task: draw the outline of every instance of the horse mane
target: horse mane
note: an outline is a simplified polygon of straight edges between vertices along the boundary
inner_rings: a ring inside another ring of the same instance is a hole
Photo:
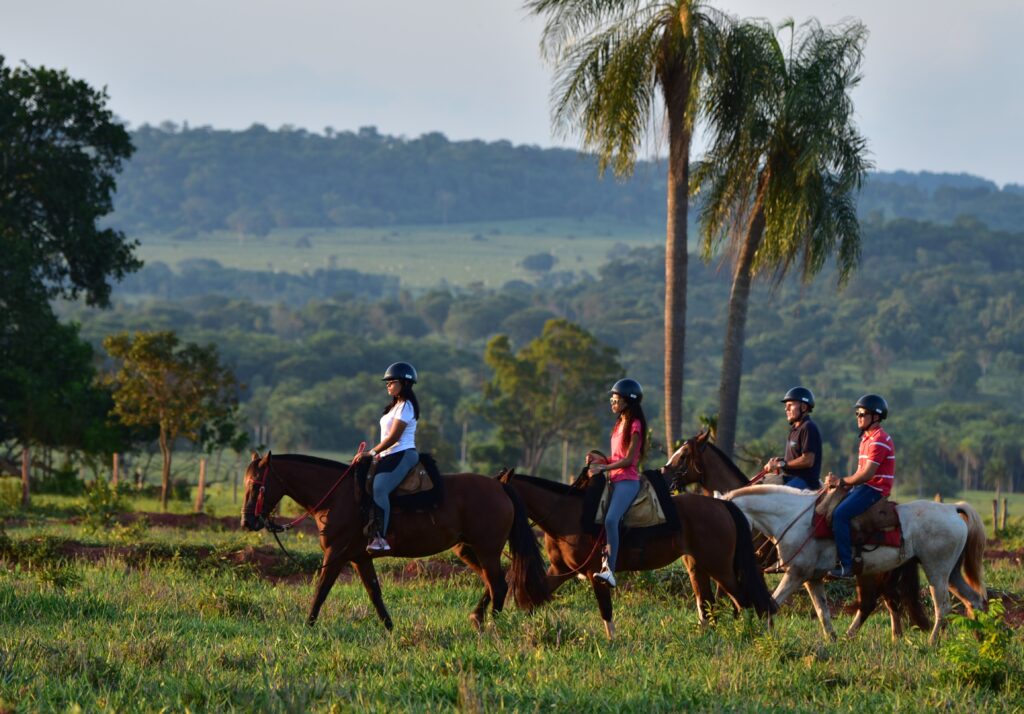
[[[721,497],[725,500],[731,500],[735,497],[747,495],[760,495],[777,494],[811,496],[816,496],[816,493],[794,488],[789,486],[772,484],[756,484],[743,487],[739,489],[733,490]]]
[[[518,473],[514,473],[514,478],[519,479],[536,486],[561,495],[571,495],[577,497],[583,497],[583,491],[565,484],[547,479]]]
[[[749,484],[750,480],[723,451],[714,444],[707,440],[706,447],[711,449],[720,459],[726,466],[733,476],[735,476],[741,484]]]
[[[283,454],[272,454],[271,460],[285,460],[314,465],[335,469],[343,469],[349,467],[346,463],[319,457],[303,454],[296,454],[287,453]]]

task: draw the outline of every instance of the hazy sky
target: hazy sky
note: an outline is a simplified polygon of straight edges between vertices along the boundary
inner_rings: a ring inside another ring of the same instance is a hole
[[[133,125],[170,120],[220,128],[244,128],[257,121],[274,128],[286,123],[319,132],[328,126],[341,130],[374,124],[382,132],[411,137],[438,130],[452,139],[507,139],[516,143],[577,146],[575,138],[551,135],[549,94],[551,74],[538,55],[541,21],[525,14],[518,0],[166,0],[0,0],[0,52],[8,61],[68,68],[71,74],[108,89],[114,111]],[[721,0],[715,6],[738,15],[802,21],[813,15],[828,24],[849,16],[861,18],[870,30],[862,85],[855,94],[859,125],[868,138],[877,168],[974,173],[1003,183],[1024,183],[1024,56],[1018,39],[1024,25],[1023,0],[978,0],[973,4],[946,0]]]

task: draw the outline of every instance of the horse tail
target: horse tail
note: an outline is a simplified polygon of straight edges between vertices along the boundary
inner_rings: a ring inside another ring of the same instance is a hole
[[[755,554],[750,527],[746,517],[738,507],[730,501],[718,501],[726,507],[734,522],[736,530],[736,542],[733,559],[733,569],[748,604],[753,606],[759,615],[772,614],[778,612],[778,606],[767,587],[764,576]]]
[[[529,610],[550,600],[551,595],[542,558],[535,535],[529,523],[525,506],[518,494],[508,484],[502,484],[503,489],[512,502],[514,510],[514,517],[508,540],[511,557],[511,564],[508,571],[508,582],[517,605],[522,609]]]
[[[968,583],[981,597],[984,602],[989,598],[983,580],[983,559],[986,542],[986,537],[983,523],[979,513],[967,502],[962,501],[955,504],[956,509],[968,525],[968,534],[967,541],[962,554],[963,560],[963,573]]]

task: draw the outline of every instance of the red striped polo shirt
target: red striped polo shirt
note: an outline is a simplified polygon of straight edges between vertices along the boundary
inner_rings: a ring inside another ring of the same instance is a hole
[[[867,485],[881,492],[883,496],[889,496],[893,485],[895,470],[895,450],[892,438],[879,426],[862,434],[859,449],[859,463],[865,460],[878,466],[873,478],[866,482]]]

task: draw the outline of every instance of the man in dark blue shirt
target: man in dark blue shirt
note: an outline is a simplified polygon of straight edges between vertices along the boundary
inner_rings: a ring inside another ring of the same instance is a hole
[[[822,459],[822,442],[820,433],[816,424],[811,418],[810,413],[814,407],[814,397],[811,391],[804,387],[798,386],[789,390],[781,401],[785,404],[786,417],[791,426],[784,456],[771,458],[764,468],[768,472],[781,474],[785,485],[800,489],[817,490],[821,489],[820,478]]]

